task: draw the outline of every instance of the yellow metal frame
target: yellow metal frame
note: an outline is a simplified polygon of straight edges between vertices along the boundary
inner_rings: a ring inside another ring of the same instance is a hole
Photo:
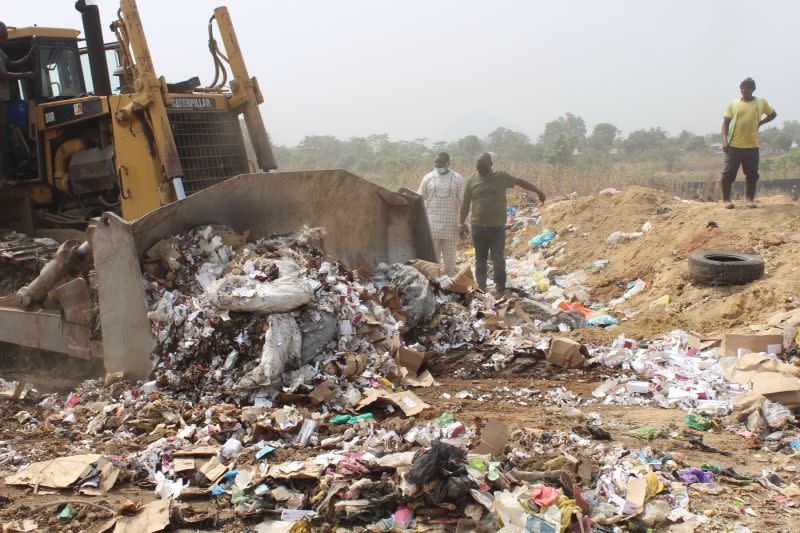
[[[8,28],[8,39],[14,39],[28,37],[53,37],[77,39],[80,34],[80,31],[72,29],[34,26],[30,27]]]
[[[132,88],[132,93],[99,97],[103,112],[58,123],[47,123],[46,115],[54,107],[78,104],[99,99],[93,96],[46,103],[35,107],[35,124],[43,140],[44,166],[48,186],[28,187],[28,195],[39,205],[53,201],[53,190],[68,190],[63,167],[68,165],[70,154],[80,148],[80,140],[66,146],[56,155],[51,147],[58,139],[60,143],[66,128],[88,120],[109,120],[121,190],[120,199],[121,215],[130,221],[177,199],[182,187],[177,186],[183,173],[167,112],[173,97],[214,99],[216,109],[224,109],[243,115],[260,167],[268,171],[277,167],[258,105],[264,100],[255,77],[249,76],[227,7],[215,8],[214,15],[225,50],[223,58],[231,68],[230,92],[220,87],[187,94],[169,94],[165,79],[157,76],[135,0],[121,0],[117,20],[111,25],[118,38],[126,85]],[[76,39],[81,32],[71,29],[39,27],[9,29],[9,38],[38,36]],[[56,159],[58,159],[60,179],[55,176]]]

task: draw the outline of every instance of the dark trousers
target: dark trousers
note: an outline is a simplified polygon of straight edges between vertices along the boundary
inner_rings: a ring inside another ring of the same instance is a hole
[[[735,181],[740,165],[745,175],[747,185],[754,191],[755,185],[759,178],[758,168],[759,164],[759,148],[740,148],[730,147],[725,159],[725,164],[721,180],[727,183],[732,183]]]
[[[504,254],[505,242],[505,226],[494,227],[472,225],[472,236],[475,249],[476,268],[476,280],[479,287],[485,290],[487,281],[488,257],[491,252],[493,270],[493,277],[496,287],[505,289],[506,283],[506,266]]]

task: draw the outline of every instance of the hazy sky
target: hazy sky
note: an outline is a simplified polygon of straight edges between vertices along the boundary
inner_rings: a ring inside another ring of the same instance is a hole
[[[749,75],[758,81],[758,95],[767,99],[783,119],[800,119],[798,48],[795,42],[800,6],[796,0],[727,0],[679,1],[608,0],[538,1],[406,0],[399,2],[372,0],[231,0],[227,2],[251,74],[258,77],[265,99],[262,110],[274,142],[293,145],[306,135],[329,134],[345,137],[387,132],[392,138],[449,140],[472,133],[482,136],[501,125],[538,137],[546,122],[568,111],[583,116],[589,128],[597,122],[611,122],[625,132],[659,125],[674,134],[685,128],[699,133],[718,131],[726,102],[737,94],[739,81]],[[206,24],[218,0],[139,0],[138,4],[157,72],[173,82],[197,75],[207,84],[214,75],[206,43]],[[73,9],[74,0],[42,0],[22,2],[5,1],[1,15],[8,25],[48,25],[80,28],[80,15]],[[116,13],[117,1],[99,0],[105,27]]]

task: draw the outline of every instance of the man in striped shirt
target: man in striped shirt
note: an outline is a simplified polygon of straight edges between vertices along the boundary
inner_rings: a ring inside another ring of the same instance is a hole
[[[442,152],[436,156],[434,170],[423,177],[418,193],[423,198],[433,240],[437,261],[443,266],[445,273],[449,276],[454,276],[456,272],[455,267],[459,234],[459,211],[464,193],[464,179],[457,173],[449,168],[450,159],[449,154]]]

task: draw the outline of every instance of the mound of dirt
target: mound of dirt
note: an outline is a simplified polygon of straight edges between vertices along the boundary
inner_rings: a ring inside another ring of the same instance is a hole
[[[741,202],[734,210],[725,210],[721,204],[683,200],[655,190],[639,187],[631,187],[613,196],[589,196],[559,201],[543,208],[543,226],[558,232],[558,237],[550,243],[550,264],[566,271],[577,270],[598,259],[608,259],[609,265],[588,274],[593,300],[608,301],[623,294],[628,283],[639,278],[647,283],[645,291],[615,308],[615,315],[631,317],[621,323],[621,328],[626,334],[640,338],[657,336],[673,328],[692,330],[707,335],[715,335],[755,323],[776,312],[799,306],[800,282],[796,268],[800,255],[798,204],[783,196],[759,198],[759,209],[745,209]],[[687,280],[687,259],[692,252],[709,249],[722,249],[762,255],[766,263],[765,276],[745,286],[717,287],[695,284]],[[511,253],[520,257],[530,250],[527,241],[542,227],[531,226],[519,234]],[[632,240],[621,239],[615,246],[607,241],[612,232],[640,232],[647,221],[653,226],[651,230]],[[620,330],[606,332],[582,333],[589,337],[616,336]],[[670,296],[670,302],[666,307],[650,305],[663,296]]]

